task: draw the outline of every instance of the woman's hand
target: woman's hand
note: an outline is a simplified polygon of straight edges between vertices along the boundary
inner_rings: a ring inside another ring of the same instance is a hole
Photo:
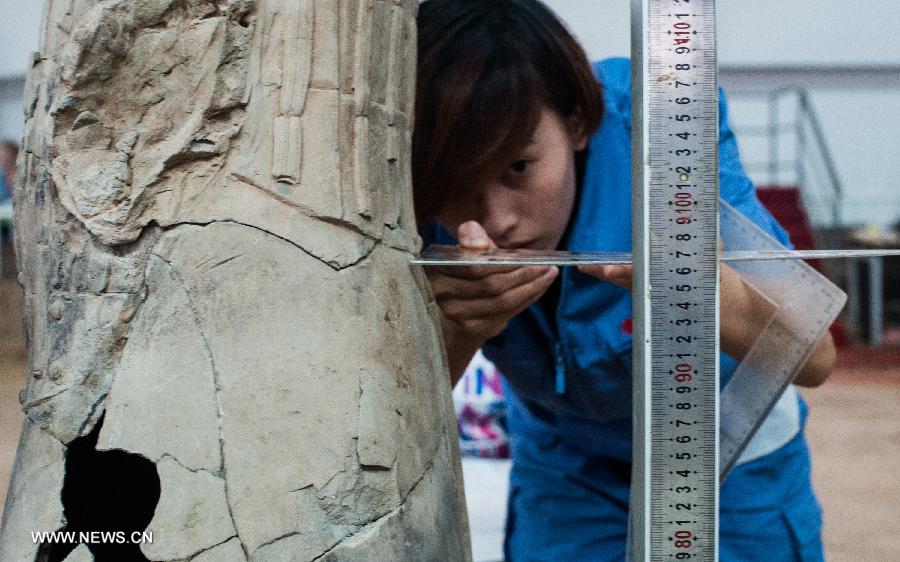
[[[633,266],[629,265],[579,265],[577,267],[580,272],[593,276],[599,279],[619,286],[628,289],[632,289],[633,273]]]
[[[724,264],[720,268],[720,341],[722,349],[737,360],[743,360],[746,356],[775,311],[771,303],[743,280],[740,274]],[[795,378],[793,383],[803,386],[818,386],[826,380],[834,368],[836,354],[831,335],[826,333]],[[632,287],[633,267],[628,265],[584,265],[578,267],[579,271],[628,289]]]
[[[720,334],[721,348],[734,358],[743,360],[777,311],[775,305],[743,279],[740,274],[729,266],[722,264],[720,268],[720,311]],[[795,376],[793,383],[800,386],[811,387],[818,386],[825,382],[834,369],[836,361],[836,352],[831,334],[826,332],[817,344],[807,361]]]
[[[511,319],[539,299],[550,286],[558,275],[558,268],[542,266],[517,267],[479,266],[445,266],[428,268],[426,272],[429,278],[436,301],[440,309],[442,327],[453,383],[459,378],[475,351],[487,340],[501,333]],[[483,251],[497,248],[479,222],[469,221],[460,225],[457,235],[460,247]]]

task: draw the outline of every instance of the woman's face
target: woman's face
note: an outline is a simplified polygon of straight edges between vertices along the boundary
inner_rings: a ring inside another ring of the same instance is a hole
[[[575,152],[585,147],[587,137],[577,135],[571,122],[561,117],[554,111],[545,107],[529,144],[502,172],[478,185],[465,196],[451,201],[437,216],[438,221],[454,235],[462,223],[471,220],[479,222],[499,248],[524,248],[544,250],[556,249],[565,231],[573,209],[576,191],[576,177]]]

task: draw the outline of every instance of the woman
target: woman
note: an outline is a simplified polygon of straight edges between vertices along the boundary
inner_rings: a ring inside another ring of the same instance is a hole
[[[545,6],[536,0],[428,0],[421,5],[419,17],[419,63],[413,157],[416,212],[426,242],[455,243],[475,249],[510,248],[630,251],[630,71],[628,61],[619,58],[589,65],[580,46]],[[478,347],[506,376],[513,463],[505,548],[507,560],[621,560],[625,558],[631,451],[631,267],[597,266],[575,270],[546,267],[495,268],[473,267],[428,268],[438,307],[452,376],[457,379]],[[809,455],[802,432],[805,407],[800,399],[781,401],[779,413],[753,448],[759,455],[743,457],[720,491],[720,555],[722,560],[822,560],[821,515],[809,481]],[[722,377],[727,379],[763,327],[761,299],[732,269],[722,266],[721,304]],[[742,170],[722,99],[720,103],[720,196],[786,244],[786,234],[757,201],[753,186]],[[794,382],[811,387],[822,383],[834,367],[834,346],[827,335]]]

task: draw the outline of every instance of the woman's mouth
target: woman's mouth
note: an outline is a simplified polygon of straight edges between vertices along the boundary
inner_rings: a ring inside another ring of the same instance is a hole
[[[508,245],[505,249],[513,250],[526,249],[530,249],[536,244],[536,240],[528,240],[520,242],[515,242]]]

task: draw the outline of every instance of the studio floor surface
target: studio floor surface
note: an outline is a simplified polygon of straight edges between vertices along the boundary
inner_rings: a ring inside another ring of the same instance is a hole
[[[803,392],[811,407],[807,432],[813,453],[814,482],[825,511],[825,540],[828,560],[850,562],[900,560],[900,535],[897,515],[900,510],[900,352],[854,352],[842,356],[840,369],[824,387]],[[17,395],[25,380],[26,356],[22,338],[19,288],[12,279],[1,279],[0,284],[0,511],[4,501],[22,419]],[[474,537],[476,560],[496,560],[498,541],[503,528],[502,515],[505,498],[503,482],[509,467],[499,464],[493,465],[481,463],[466,467],[467,483],[473,528],[483,532]],[[494,495],[485,495],[484,490],[494,490]]]

